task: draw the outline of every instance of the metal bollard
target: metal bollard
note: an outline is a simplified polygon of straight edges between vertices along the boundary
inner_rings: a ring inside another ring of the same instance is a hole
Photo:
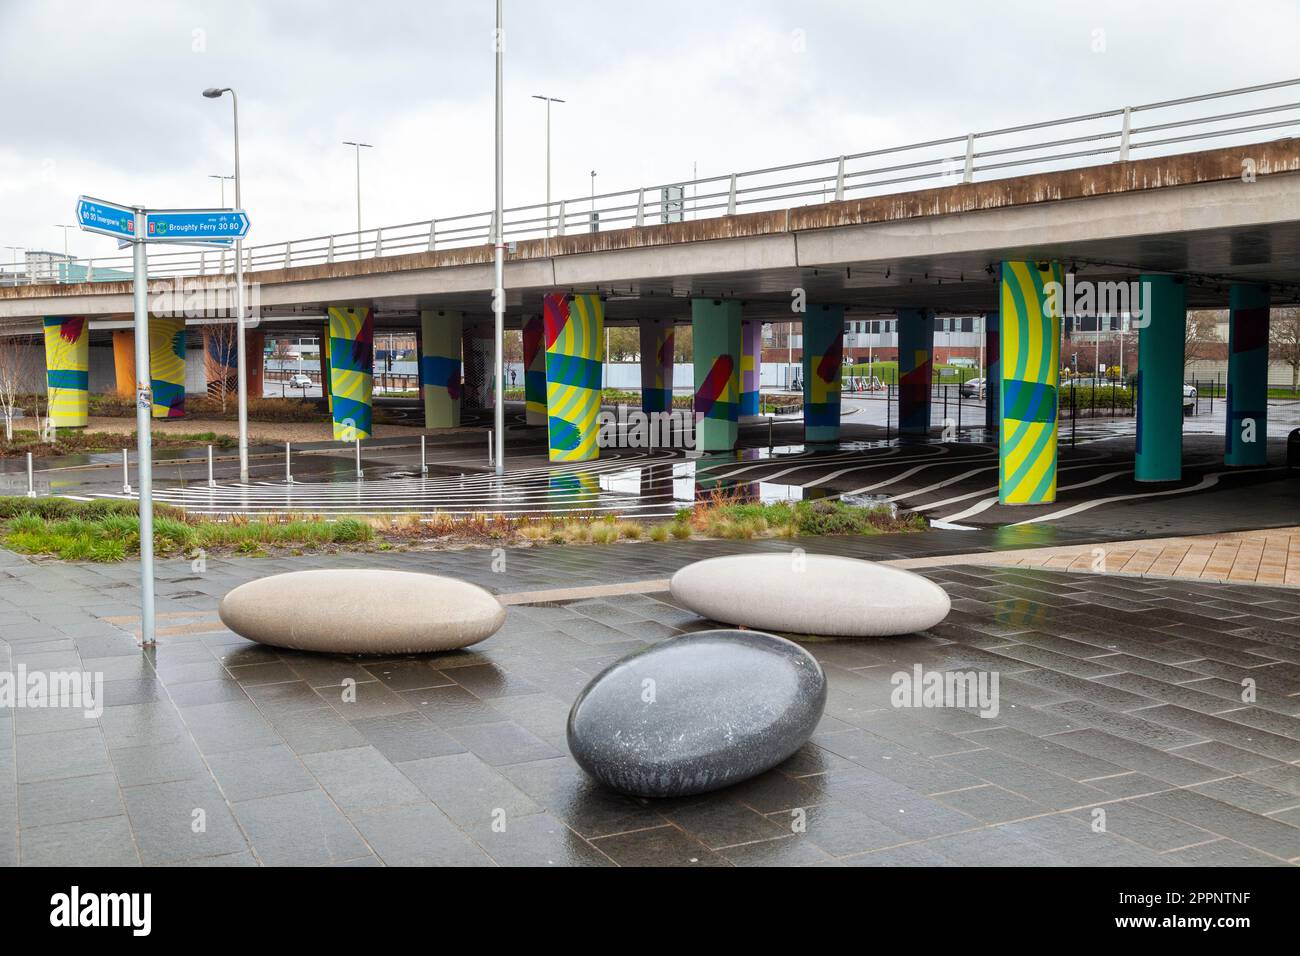
[[[132,491],[129,479],[128,454],[128,450],[123,447],[122,452],[123,488],[123,494],[130,495]]]
[[[770,416],[768,420],[769,428],[769,441],[768,446],[769,450],[772,450],[774,446],[773,437],[773,431],[774,419]]]
[[[361,450],[360,439],[358,438],[355,442],[356,480],[363,480],[363,474],[361,464]]]
[[[490,428],[487,433],[488,441],[488,465],[494,467],[495,463],[494,458],[494,451],[493,432]]]
[[[422,434],[420,437],[420,473],[423,477],[428,474],[428,470],[426,460],[426,437]]]
[[[286,484],[293,484],[294,480],[291,473],[291,443],[286,440],[285,447],[285,478]]]
[[[34,486],[33,456],[31,452],[27,452],[27,464],[28,486],[27,497],[32,498],[37,497]]]
[[[208,485],[211,489],[216,486],[214,474],[214,459],[213,446],[208,444]]]

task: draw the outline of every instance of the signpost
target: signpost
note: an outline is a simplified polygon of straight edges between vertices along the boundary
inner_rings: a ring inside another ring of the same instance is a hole
[[[248,216],[241,210],[150,210],[137,206],[125,206],[83,196],[78,201],[76,210],[77,222],[83,230],[109,236],[133,247],[133,295],[140,534],[142,625],[140,633],[144,647],[156,646],[155,633],[151,423],[153,399],[149,358],[147,242],[160,242],[228,245],[245,236],[249,227]]]

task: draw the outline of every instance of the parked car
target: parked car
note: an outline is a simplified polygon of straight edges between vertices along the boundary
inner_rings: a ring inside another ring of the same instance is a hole
[[[1185,383],[1183,386],[1183,409],[1184,415],[1190,415],[1194,414],[1197,400],[1197,389],[1193,386]]]
[[[986,394],[986,378],[972,378],[961,384],[960,389],[960,394],[964,397],[972,397],[985,398]]]
[[[292,375],[288,382],[291,387],[304,388],[308,388],[313,386],[313,382],[310,377],[301,373]]]

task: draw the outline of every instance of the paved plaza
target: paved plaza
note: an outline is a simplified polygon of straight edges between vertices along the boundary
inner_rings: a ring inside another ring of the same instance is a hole
[[[0,668],[103,671],[105,708],[97,720],[72,710],[15,709],[0,718],[0,861],[7,864],[450,865],[1279,865],[1300,862],[1300,590],[964,563],[963,554],[1031,545],[1087,546],[1087,537],[1053,528],[850,538],[511,549],[498,573],[490,550],[348,556],[348,565],[446,573],[490,587],[509,605],[503,630],[470,650],[424,657],[363,660],[294,653],[251,644],[221,626],[215,604],[232,586],[273,572],[340,565],[339,556],[160,562],[158,649],[139,651],[136,566],[44,563],[0,552]],[[694,798],[650,801],[615,795],[587,779],[567,752],[564,729],[570,703],[595,672],[633,650],[712,625],[670,602],[663,580],[685,563],[719,553],[793,548],[919,564],[954,600],[948,619],[930,631],[897,639],[807,640],[830,681],[827,711],[811,742],[783,765],[736,787]],[[970,708],[895,708],[891,677],[917,668],[999,674],[1000,705],[994,717]]]

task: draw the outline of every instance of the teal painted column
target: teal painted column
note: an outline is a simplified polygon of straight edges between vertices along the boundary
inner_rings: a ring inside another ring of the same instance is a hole
[[[986,436],[991,436],[996,443],[999,439],[1001,379],[1000,312],[989,312],[983,314],[985,349],[984,361],[986,368],[982,371],[985,381],[985,424]]]
[[[639,328],[640,352],[640,366],[642,386],[642,411],[647,414],[659,413],[672,411],[675,334],[674,323],[668,319],[642,319]]]
[[[1137,389],[1137,425],[1135,471],[1135,480],[1155,482],[1180,480],[1181,475],[1183,408],[1182,393],[1184,370],[1186,307],[1186,288],[1182,278],[1163,275],[1146,275],[1141,277],[1142,316],[1134,321],[1139,323],[1139,355]]]
[[[735,447],[738,432],[741,338],[741,302],[732,300],[692,299],[692,324],[696,433],[697,449],[704,451],[728,451]]]
[[[934,333],[934,316],[932,311],[924,309],[899,309],[897,315],[899,398],[899,434],[927,435],[930,427],[932,366]]]
[[[809,306],[803,320],[803,360],[804,436],[807,443],[835,443],[839,441],[842,384],[844,309],[843,305]]]
[[[1230,466],[1261,466],[1267,464],[1267,397],[1270,295],[1266,285],[1240,283],[1230,286],[1227,405],[1225,429],[1225,463]]]

